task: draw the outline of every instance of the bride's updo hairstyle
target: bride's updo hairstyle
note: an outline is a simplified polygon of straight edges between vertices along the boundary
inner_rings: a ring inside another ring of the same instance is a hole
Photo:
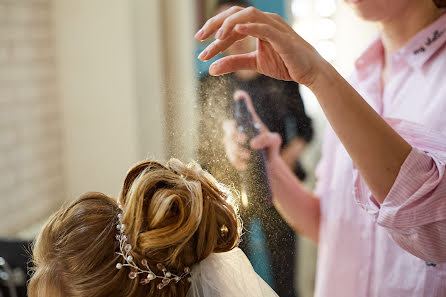
[[[161,163],[147,161],[137,164],[127,174],[118,202],[103,194],[94,192],[86,193],[70,204],[57,211],[42,229],[33,246],[33,273],[28,288],[29,297],[109,297],[186,296],[190,283],[186,276],[177,282],[172,281],[162,289],[157,288],[161,281],[157,278],[145,285],[140,283],[146,275],[137,275],[135,279],[128,278],[132,268],[125,266],[117,270],[117,264],[124,261],[120,254],[120,244],[116,237],[119,232],[116,227],[120,222],[117,215],[122,214],[122,223],[125,227],[126,242],[131,245],[133,261],[139,266],[146,262],[155,275],[164,275],[156,265],[161,262],[172,274],[179,275],[186,269],[206,258],[209,254],[229,251],[238,245],[240,230],[240,225],[235,209],[231,203],[232,195],[210,175],[194,163],[186,165],[173,158],[164,167]]]

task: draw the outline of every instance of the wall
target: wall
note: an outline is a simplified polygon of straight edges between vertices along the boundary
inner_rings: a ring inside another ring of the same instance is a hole
[[[64,139],[66,159],[67,192],[72,196],[88,190],[98,190],[114,195],[118,194],[125,171],[136,161],[148,157],[162,160],[171,155],[189,158],[193,156],[193,132],[194,126],[192,113],[195,89],[192,58],[194,6],[185,1],[147,1],[139,0],[131,1],[81,0],[77,1],[63,0],[54,0],[54,10],[58,59],[64,121],[64,129],[67,133]],[[191,45],[188,51],[187,35]]]
[[[0,0],[0,227],[0,236],[11,235],[32,224],[36,220],[46,216],[59,205],[63,198],[62,154],[59,103],[53,45],[50,1],[42,0],[13,1]]]
[[[354,69],[354,62],[368,45],[371,43],[378,33],[376,24],[361,20],[347,4],[342,1],[338,1],[337,11],[333,18],[337,26],[337,32],[334,39],[337,49],[337,55],[334,63],[337,69],[343,76],[348,77]]]
[[[61,100],[63,118],[66,188],[68,194],[71,198],[89,190],[102,191],[115,196],[118,193],[123,175],[132,163],[138,160],[138,142],[136,130],[136,102],[133,81],[132,54],[131,8],[127,1],[54,0],[54,21]]]
[[[164,42],[162,30],[162,18],[163,18],[161,1],[133,0],[132,12],[133,44],[133,52],[134,84],[135,96],[137,103],[137,130],[140,147],[138,153],[139,158],[149,157],[164,160],[166,157],[167,138],[166,134],[167,130],[165,122],[166,100],[163,90],[165,70],[164,59],[165,54],[163,50]]]
[[[177,157],[184,161],[188,161],[194,157],[197,134],[196,97],[195,54],[195,40],[193,37],[195,33],[195,0],[185,0],[181,1],[173,0],[162,0],[163,19],[162,28],[163,42],[164,81],[163,90],[166,104],[167,150],[168,157]]]
[[[126,170],[136,162],[147,157],[163,160],[172,155],[190,159],[194,153],[194,130],[195,82],[193,60],[194,6],[192,1],[132,0],[107,1],[103,0],[0,0],[0,198],[0,235],[20,234],[24,236],[32,236],[46,217],[65,200],[70,200],[87,191],[100,191],[113,196],[118,195]]]

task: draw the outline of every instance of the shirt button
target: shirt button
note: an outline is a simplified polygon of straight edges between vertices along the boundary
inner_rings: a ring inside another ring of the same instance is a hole
[[[365,232],[361,232],[360,237],[362,239],[367,239],[368,237],[368,233],[364,231]]]
[[[362,269],[359,273],[359,275],[361,278],[364,277],[365,273]]]

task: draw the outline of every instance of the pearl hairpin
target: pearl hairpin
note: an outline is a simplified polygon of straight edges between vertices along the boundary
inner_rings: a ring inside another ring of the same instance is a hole
[[[125,226],[122,222],[122,213],[118,214],[119,223],[116,227],[119,232],[116,236],[116,238],[119,242],[120,252],[116,252],[125,260],[122,263],[120,262],[116,264],[116,269],[121,269],[124,267],[129,267],[135,269],[128,274],[129,279],[134,279],[140,274],[148,274],[139,282],[144,285],[149,283],[157,278],[162,280],[157,286],[158,289],[162,289],[166,286],[172,281],[176,281],[174,282],[177,283],[182,279],[186,277],[191,275],[191,271],[189,267],[185,267],[183,273],[180,275],[175,274],[167,270],[165,266],[161,262],[156,265],[158,269],[163,272],[163,275],[156,275],[149,267],[147,259],[142,259],[141,263],[145,268],[140,268],[134,261],[132,254],[131,256],[132,246],[127,241],[128,237],[124,234]],[[188,277],[189,282],[191,277]]]

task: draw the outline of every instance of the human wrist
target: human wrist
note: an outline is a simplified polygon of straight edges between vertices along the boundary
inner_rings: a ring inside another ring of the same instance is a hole
[[[271,166],[276,166],[278,161],[282,160],[281,155],[279,154],[270,154],[268,157],[268,164]]]
[[[284,168],[289,168],[289,167],[283,159],[280,154],[275,154],[277,155],[271,156],[269,157],[268,164],[268,170],[270,175],[277,175]]]
[[[312,80],[306,85],[313,93],[317,94],[321,90],[325,89],[339,74],[331,64],[322,58],[315,68]]]

